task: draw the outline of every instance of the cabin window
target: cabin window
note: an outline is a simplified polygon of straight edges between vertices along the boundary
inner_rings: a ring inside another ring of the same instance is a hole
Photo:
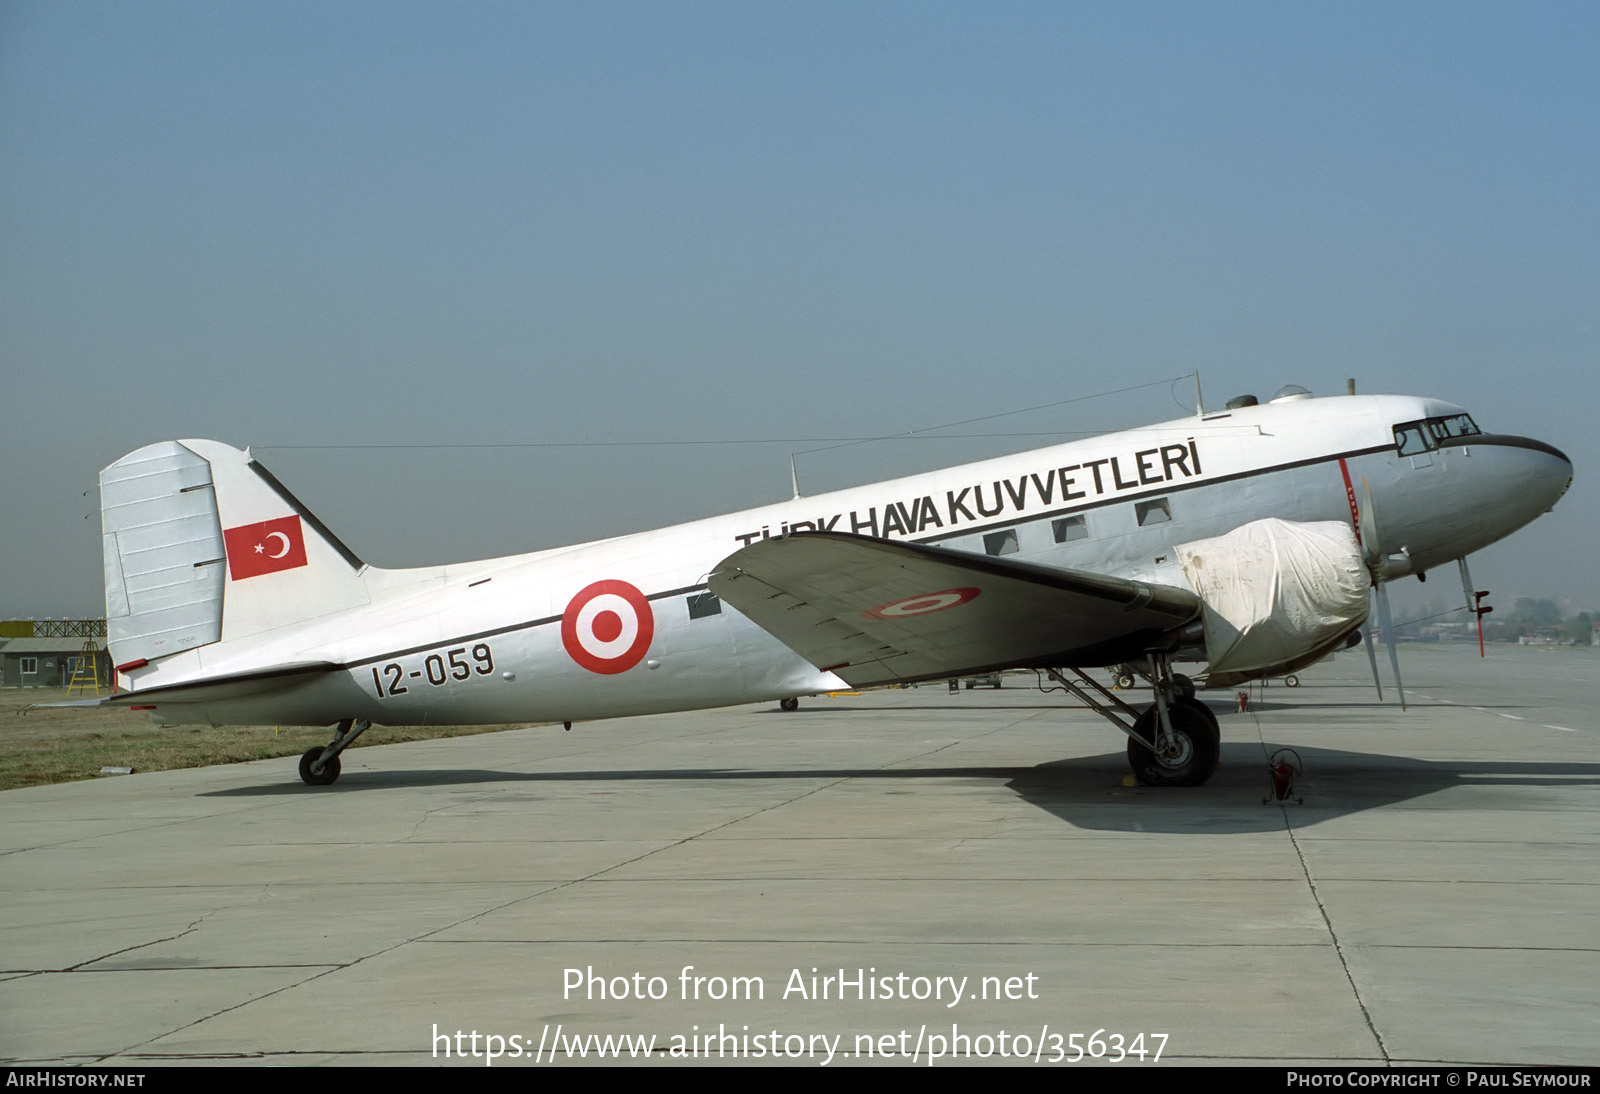
[[[1137,523],[1141,526],[1163,523],[1171,520],[1170,506],[1168,498],[1160,498],[1136,503],[1136,511]]]
[[[21,673],[25,675],[32,675],[37,674],[37,658],[31,657],[24,657],[20,659],[21,669]]]
[[[1017,552],[1019,548],[1017,532],[1014,528],[984,535],[985,550],[988,555],[995,556],[1005,555]]]
[[[1085,516],[1081,514],[1062,518],[1052,521],[1052,529],[1055,542],[1060,543],[1088,538]]]
[[[709,591],[690,595],[687,599],[689,618],[694,619],[710,617],[722,613],[720,598]]]

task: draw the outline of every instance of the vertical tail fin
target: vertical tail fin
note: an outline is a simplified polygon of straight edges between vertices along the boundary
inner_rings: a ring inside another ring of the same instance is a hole
[[[113,463],[100,474],[109,643],[117,664],[148,660],[221,641],[230,641],[305,621],[368,602],[363,563],[249,454],[216,442],[189,440],[149,445]]]

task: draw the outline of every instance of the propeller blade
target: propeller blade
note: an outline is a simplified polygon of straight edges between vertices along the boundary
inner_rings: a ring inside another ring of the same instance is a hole
[[[1363,485],[1364,503],[1359,509],[1360,535],[1361,547],[1366,561],[1373,574],[1375,586],[1379,578],[1379,569],[1382,557],[1378,547],[1377,517],[1375,504],[1368,479],[1363,475]]]
[[[1364,559],[1369,569],[1373,592],[1377,603],[1381,636],[1388,650],[1400,706],[1406,710],[1403,686],[1387,591],[1384,586],[1386,559],[1379,546],[1378,523],[1376,508],[1369,480],[1362,476],[1364,501],[1359,513],[1360,537]],[[1376,684],[1379,679],[1370,628],[1365,635]],[[1399,572],[1407,572],[1409,559],[1401,559],[1405,567]],[[1381,700],[1381,684],[1377,684]],[[1402,547],[1402,555],[1409,553]]]
[[[1360,542],[1365,562],[1370,572],[1372,594],[1376,602],[1380,634],[1389,652],[1402,711],[1405,704],[1391,622],[1387,592],[1383,587],[1383,556],[1379,548],[1376,506],[1368,479],[1363,475],[1363,504],[1359,507]],[[1369,659],[1380,700],[1383,696],[1369,615],[1369,625],[1364,633]]]
[[[1396,644],[1392,626],[1388,594],[1381,582],[1374,586],[1378,601],[1382,637],[1388,650],[1395,679],[1396,688],[1402,710],[1406,710],[1406,706]]]
[[[1379,700],[1383,702],[1383,695],[1377,660],[1372,628],[1369,624],[1363,631],[1364,643],[1369,660],[1375,686]]]

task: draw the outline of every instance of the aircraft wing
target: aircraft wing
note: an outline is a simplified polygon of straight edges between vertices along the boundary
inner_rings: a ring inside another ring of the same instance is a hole
[[[1139,657],[1167,633],[1200,616],[1200,599],[1186,589],[843,533],[807,532],[754,542],[725,558],[708,578],[711,591],[823,671],[831,671],[857,687],[1022,667],[1105,665]]]

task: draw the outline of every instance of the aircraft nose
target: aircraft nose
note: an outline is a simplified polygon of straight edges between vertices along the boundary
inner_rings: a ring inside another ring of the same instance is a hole
[[[1558,448],[1538,440],[1520,437],[1501,437],[1498,443],[1520,450],[1518,465],[1520,486],[1525,492],[1522,500],[1526,507],[1540,513],[1550,510],[1568,490],[1571,484],[1574,470],[1570,458]]]
[[[1570,487],[1574,470],[1570,458],[1563,452],[1553,446],[1541,445],[1538,450],[1548,457],[1536,474],[1553,492],[1550,502],[1551,506],[1564,495]]]
[[[1383,508],[1386,540],[1406,545],[1415,564],[1422,569],[1476,551],[1510,535],[1553,508],[1570,486],[1574,467],[1564,452],[1540,440],[1500,434],[1478,434],[1444,447],[1446,464],[1426,463],[1417,469],[1425,476],[1443,471],[1430,483],[1445,490],[1439,502],[1423,502],[1420,494],[1410,495],[1417,504]],[[1447,455],[1458,446],[1463,452],[1459,458]]]

